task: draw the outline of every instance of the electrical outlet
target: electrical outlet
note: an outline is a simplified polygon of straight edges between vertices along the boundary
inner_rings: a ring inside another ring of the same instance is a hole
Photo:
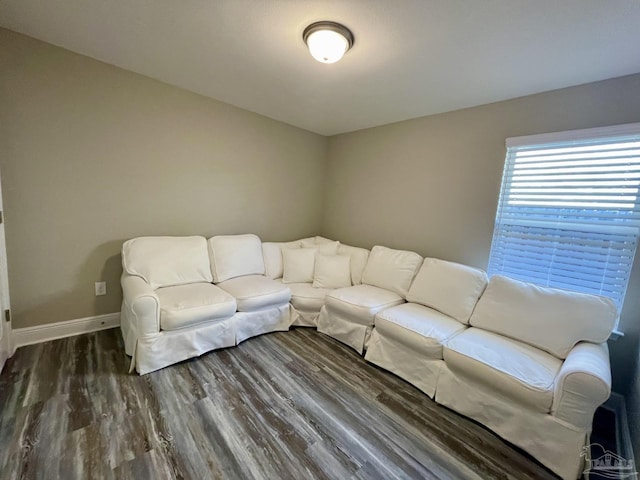
[[[99,296],[106,295],[107,291],[106,290],[106,282],[102,281],[104,282],[95,282],[95,296]]]

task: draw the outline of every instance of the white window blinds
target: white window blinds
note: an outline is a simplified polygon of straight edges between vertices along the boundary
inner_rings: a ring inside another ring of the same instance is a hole
[[[506,158],[488,269],[489,275],[500,274],[542,285],[607,296],[613,299],[620,311],[622,307],[637,244],[640,225],[640,123],[612,127],[508,139]]]

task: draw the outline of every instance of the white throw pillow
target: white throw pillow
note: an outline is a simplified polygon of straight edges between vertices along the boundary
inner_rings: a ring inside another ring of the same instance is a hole
[[[302,248],[298,249],[282,248],[283,266],[283,283],[309,283],[313,282],[314,275],[315,261],[317,250],[316,248]]]
[[[326,255],[319,252],[316,257],[314,276],[313,283],[313,287],[322,288],[329,288],[333,289],[347,287],[351,286],[351,271],[350,267],[351,257],[348,255]]]

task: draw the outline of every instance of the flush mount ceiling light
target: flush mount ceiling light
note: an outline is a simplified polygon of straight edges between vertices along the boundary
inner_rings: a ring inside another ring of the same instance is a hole
[[[325,21],[320,21],[312,24],[306,27],[303,33],[303,39],[308,47],[311,54],[317,61],[324,63],[334,63],[340,60],[343,56],[354,44],[354,37],[351,31],[344,26],[335,22]]]

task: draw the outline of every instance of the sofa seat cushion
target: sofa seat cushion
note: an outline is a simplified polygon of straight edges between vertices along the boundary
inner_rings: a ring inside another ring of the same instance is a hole
[[[385,289],[369,285],[362,284],[354,286],[337,289],[326,295],[325,303],[329,312],[334,312],[354,322],[362,325],[371,326],[374,324],[374,318],[377,313],[387,308],[404,303],[404,299],[396,293]]]
[[[236,311],[236,301],[230,294],[210,283],[195,283],[191,284],[159,288],[155,292],[158,296],[160,307],[160,325],[162,330],[175,330],[210,321],[232,317]]]
[[[521,342],[473,327],[455,336],[444,345],[444,360],[451,371],[487,388],[496,390],[506,397],[522,403],[539,412],[548,413],[552,405],[554,381],[563,362],[546,352]]]
[[[466,326],[452,318],[433,309],[414,303],[406,303],[386,309],[378,313],[375,318],[375,328],[381,336],[393,339],[410,349],[420,353],[432,359],[443,359],[443,343],[457,334],[465,330]]]
[[[290,283],[285,285],[291,289],[291,304],[298,310],[305,312],[319,312],[324,304],[326,295],[334,290],[333,289],[313,287],[311,283]]]
[[[288,303],[291,297],[291,290],[281,283],[263,275],[248,275],[230,279],[218,284],[219,287],[229,293],[236,299],[238,312],[249,312],[282,305]]]

